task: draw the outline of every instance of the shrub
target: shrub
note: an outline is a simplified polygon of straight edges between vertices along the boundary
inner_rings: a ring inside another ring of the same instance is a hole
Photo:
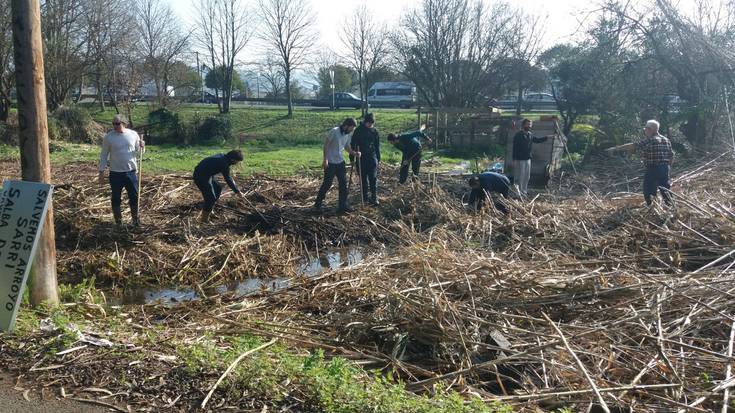
[[[197,143],[219,142],[224,143],[232,138],[232,125],[228,116],[224,115],[216,116],[207,117],[202,123],[197,132]]]
[[[18,128],[17,113],[10,113],[6,122],[0,122],[0,142],[10,145],[18,145],[19,140],[18,135]]]
[[[52,115],[54,121],[49,120],[49,136],[53,139],[57,139],[77,143],[99,143],[104,135],[106,128],[94,121],[88,112],[82,108],[77,106],[71,107],[62,106],[55,110]]]
[[[185,143],[181,136],[181,127],[178,114],[175,113],[166,108],[162,108],[148,113],[148,124],[151,126],[147,129],[146,136],[147,143],[152,144],[162,144],[166,143],[173,144],[178,144]]]

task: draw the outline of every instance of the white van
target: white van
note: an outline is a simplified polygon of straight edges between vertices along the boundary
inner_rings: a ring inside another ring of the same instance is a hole
[[[416,105],[416,88],[414,82],[376,82],[370,88],[368,92],[368,100],[371,107],[395,107],[408,108]]]

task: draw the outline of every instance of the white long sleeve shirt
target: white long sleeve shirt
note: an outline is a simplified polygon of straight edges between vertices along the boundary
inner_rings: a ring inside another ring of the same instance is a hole
[[[136,159],[138,151],[141,149],[140,140],[138,133],[131,129],[125,129],[121,134],[114,130],[107,133],[103,139],[99,167],[99,171],[104,171],[108,165],[111,172],[125,172],[137,170],[137,164]]]

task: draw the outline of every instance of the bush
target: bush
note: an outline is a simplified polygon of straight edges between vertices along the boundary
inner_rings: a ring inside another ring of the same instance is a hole
[[[212,116],[206,118],[198,129],[197,134],[197,143],[202,143],[217,142],[224,143],[232,138],[232,125],[228,116],[224,115]]]
[[[10,113],[6,122],[0,122],[0,142],[9,145],[18,145],[19,141],[18,134],[18,128],[17,113]]]
[[[103,126],[95,122],[87,111],[78,106],[70,107],[61,106],[52,113],[53,121],[49,118],[49,134],[50,138],[77,143],[99,143],[104,135],[105,131]]]
[[[148,114],[148,124],[151,126],[147,129],[146,136],[147,143],[152,144],[178,144],[187,143],[181,136],[182,131],[178,114],[175,113],[165,108],[161,108]]]

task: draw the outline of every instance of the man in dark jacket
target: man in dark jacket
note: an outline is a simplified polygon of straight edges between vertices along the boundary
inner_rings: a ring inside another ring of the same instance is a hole
[[[505,175],[494,172],[485,172],[469,179],[468,184],[472,190],[469,199],[469,205],[479,211],[490,194],[495,193],[501,194],[503,198],[508,198],[510,187],[510,181]],[[496,198],[493,200],[495,208],[506,214],[508,213],[506,206]]]
[[[541,137],[534,136],[531,131],[533,124],[531,120],[527,119],[523,119],[522,124],[522,129],[515,134],[513,141],[513,165],[514,181],[518,187],[520,195],[527,196],[527,189],[530,178],[531,164],[531,158],[532,144],[545,142],[549,136]]]
[[[202,160],[195,168],[193,176],[194,182],[201,192],[204,200],[204,205],[200,217],[200,222],[206,222],[208,221],[214,206],[220,196],[222,188],[215,178],[215,175],[222,174],[227,184],[233,192],[241,197],[245,197],[238,189],[230,175],[230,167],[244,160],[244,156],[240,150],[233,150],[225,154],[213,155]]]
[[[430,137],[423,133],[424,126],[422,125],[421,129],[417,131],[404,133],[399,135],[389,134],[386,139],[402,152],[402,159],[399,177],[399,182],[404,184],[408,177],[409,165],[410,163],[414,177],[418,177],[420,167],[422,147],[420,139],[424,139],[428,143],[432,142]]]
[[[362,184],[362,192],[363,198],[376,207],[379,203],[377,196],[377,179],[378,167],[380,160],[380,150],[379,133],[374,126],[375,120],[373,113],[368,113],[361,124],[354,130],[351,142],[351,146],[353,150],[361,153],[358,164],[358,169]],[[370,192],[370,197],[368,197],[368,188]]]

